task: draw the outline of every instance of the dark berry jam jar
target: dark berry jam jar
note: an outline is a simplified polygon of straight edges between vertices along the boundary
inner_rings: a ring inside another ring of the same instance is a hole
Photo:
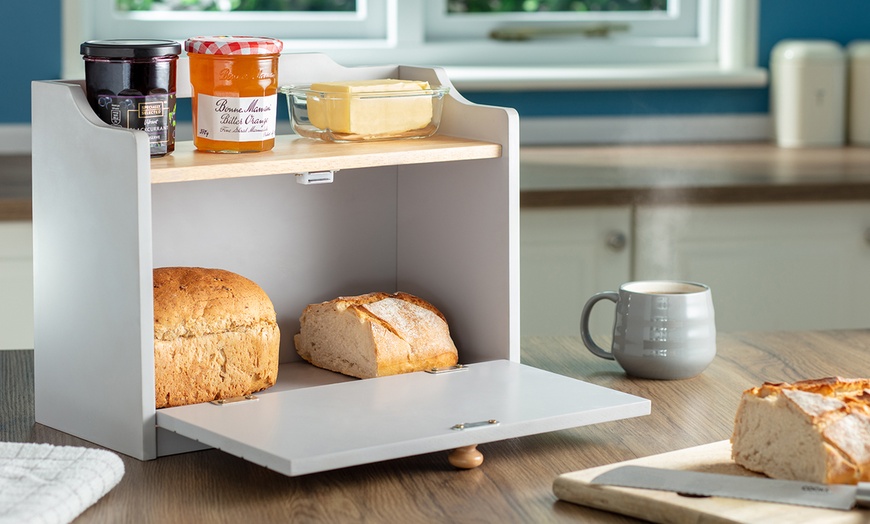
[[[175,150],[176,61],[182,49],[179,42],[168,40],[97,40],[84,42],[81,46],[81,53],[85,62],[85,71],[87,98],[92,108],[103,121],[113,126],[145,131],[149,135],[151,157],[163,156]]]

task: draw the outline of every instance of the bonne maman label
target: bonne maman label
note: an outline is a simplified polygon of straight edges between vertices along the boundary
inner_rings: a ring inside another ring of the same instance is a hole
[[[197,137],[213,140],[239,142],[268,140],[275,137],[277,106],[277,94],[263,97],[218,97],[199,93],[197,109]]]

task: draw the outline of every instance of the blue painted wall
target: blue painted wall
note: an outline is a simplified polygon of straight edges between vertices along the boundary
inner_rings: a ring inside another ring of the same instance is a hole
[[[585,115],[595,116],[610,115],[691,114],[764,113],[768,111],[769,99],[768,88],[694,89],[579,91],[547,92],[535,97],[516,92],[466,93],[467,97],[476,102],[517,108],[522,116]],[[771,49],[779,41],[786,38],[821,38],[833,40],[845,45],[855,39],[870,39],[870,0],[837,0],[833,2],[820,2],[816,0],[760,0],[759,26],[759,66],[768,67]],[[829,10],[821,17],[818,10],[821,5]],[[528,104],[529,99],[538,100],[535,104]]]
[[[579,115],[618,115],[756,113],[768,111],[768,93],[766,88],[735,89],[713,89],[570,91],[547,92],[545,97],[532,97],[529,93],[507,92],[475,92],[463,93],[475,102],[515,107],[524,116]],[[0,6],[0,30],[6,39],[9,50],[0,55],[0,67],[7,108],[0,115],[0,123],[21,123],[30,121],[30,80],[60,77],[60,0],[4,0]],[[829,3],[816,0],[760,0],[759,65],[767,67],[771,47],[782,38],[828,38],[844,44],[856,39],[870,39],[870,0],[839,0]],[[829,10],[821,17],[818,11],[821,5]]]
[[[0,32],[4,39],[4,49],[0,55],[0,83],[4,96],[4,111],[0,112],[0,123],[22,123],[30,121],[30,84],[32,80],[54,79],[59,77],[61,66],[61,0],[1,0],[0,5]]]

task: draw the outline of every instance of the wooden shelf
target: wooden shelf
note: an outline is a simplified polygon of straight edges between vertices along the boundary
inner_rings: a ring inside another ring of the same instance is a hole
[[[162,183],[256,176],[371,167],[496,158],[501,156],[500,144],[439,135],[423,139],[384,141],[361,143],[332,143],[293,136],[278,136],[273,150],[259,153],[223,154],[196,151],[192,142],[177,143],[175,152],[168,156],[151,159],[151,178],[153,184]]]

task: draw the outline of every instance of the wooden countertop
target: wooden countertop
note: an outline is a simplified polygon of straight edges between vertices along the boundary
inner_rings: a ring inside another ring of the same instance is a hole
[[[587,147],[526,147],[521,150],[521,207],[656,204],[685,204],[870,200],[870,148],[848,147],[797,149],[782,149],[770,143],[744,143],[738,144],[668,145]]]
[[[521,152],[521,207],[754,203],[870,200],[870,148],[850,147],[785,149],[765,143],[673,145],[522,147]],[[30,218],[30,158],[26,156],[4,157],[0,166],[0,220],[26,220]]]
[[[700,377],[679,381],[656,381],[629,379],[614,364],[591,355],[576,337],[523,339],[524,363],[651,399],[652,415],[481,445],[486,460],[477,470],[457,471],[447,464],[446,453],[436,453],[293,478],[289,478],[213,449],[142,462],[123,456],[126,472],[120,484],[77,519],[77,523],[155,522],[479,522],[525,523],[566,522],[636,522],[626,518],[560,501],[552,493],[552,481],[562,473],[727,439],[741,392],[764,381],[786,381],[825,376],[870,376],[870,330],[852,331],[720,334],[717,359]],[[32,351],[0,351],[0,440],[91,446],[86,442],[34,422]]]
[[[0,157],[0,221],[31,220],[31,158],[27,155],[8,155]]]

